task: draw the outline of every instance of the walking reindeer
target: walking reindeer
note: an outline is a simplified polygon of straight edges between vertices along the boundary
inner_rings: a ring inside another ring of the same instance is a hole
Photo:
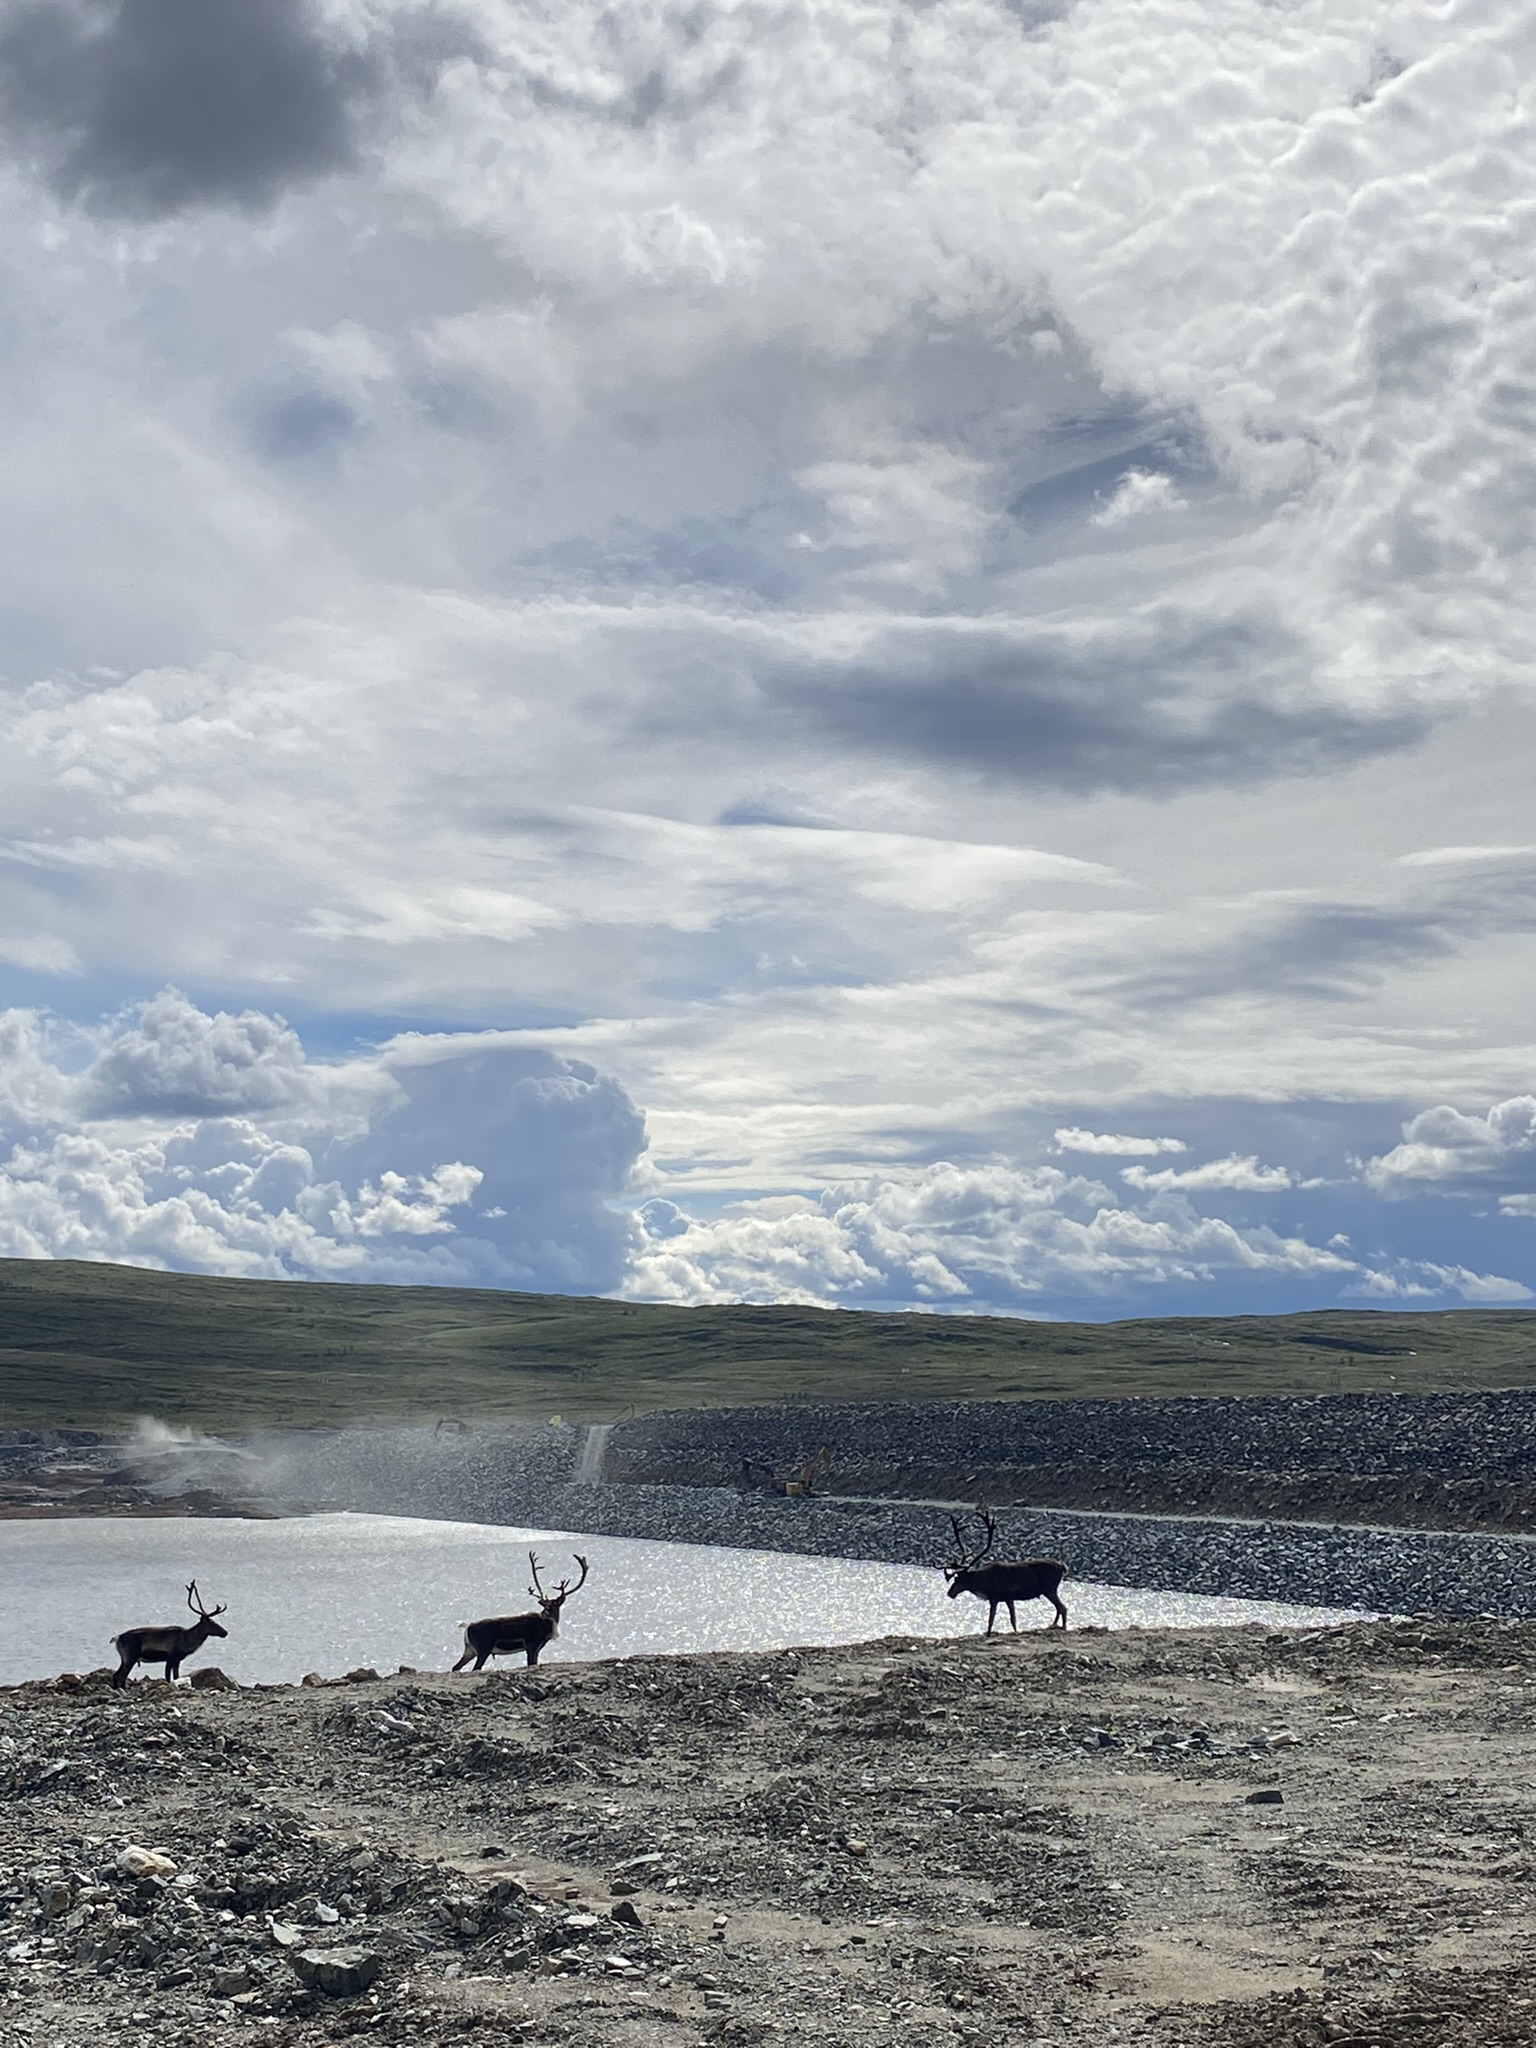
[[[980,1549],[970,1556],[958,1516],[949,1517],[959,1555],[956,1561],[941,1567],[946,1574],[948,1598],[966,1593],[989,1602],[987,1634],[992,1634],[999,1605],[1007,1606],[1012,1630],[1017,1631],[1015,1603],[1040,1598],[1049,1599],[1056,1611],[1050,1627],[1067,1627],[1067,1610],[1057,1590],[1068,1569],[1060,1560],[1039,1558],[1023,1561],[987,1560],[996,1534],[995,1517],[982,1509],[977,1511],[987,1533]]]
[[[538,1610],[518,1615],[488,1618],[464,1624],[465,1649],[452,1670],[461,1670],[473,1660],[476,1673],[482,1669],[489,1658],[524,1651],[529,1668],[537,1664],[542,1649],[558,1635],[561,1611],[566,1600],[580,1590],[588,1574],[588,1560],[576,1554],[575,1561],[580,1567],[580,1576],[573,1585],[568,1579],[559,1582],[552,1593],[543,1590],[535,1551],[529,1552],[533,1583],[528,1590],[538,1602]]]
[[[195,1580],[187,1586],[187,1605],[199,1618],[191,1625],[174,1624],[133,1628],[118,1634],[113,1641],[121,1662],[111,1681],[118,1688],[126,1687],[130,1675],[139,1663],[162,1664],[166,1680],[178,1679],[183,1659],[201,1647],[209,1637],[227,1638],[228,1632],[215,1618],[228,1610],[225,1604],[209,1610],[202,1603]]]

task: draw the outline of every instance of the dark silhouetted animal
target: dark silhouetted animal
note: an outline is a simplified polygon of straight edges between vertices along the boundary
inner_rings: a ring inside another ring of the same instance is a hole
[[[948,1581],[947,1592],[950,1599],[964,1593],[986,1600],[990,1608],[986,1633],[992,1634],[999,1605],[1007,1608],[1012,1629],[1017,1632],[1015,1603],[1040,1598],[1049,1599],[1056,1611],[1051,1627],[1067,1627],[1067,1610],[1057,1590],[1068,1569],[1060,1560],[1040,1558],[1022,1561],[986,1560],[995,1538],[995,1517],[979,1510],[987,1534],[980,1550],[969,1556],[958,1517],[950,1517],[959,1555],[958,1560],[942,1567]]]
[[[481,1670],[489,1658],[524,1651],[528,1667],[536,1665],[542,1650],[557,1634],[563,1602],[580,1590],[588,1574],[588,1561],[577,1554],[576,1561],[582,1572],[574,1585],[563,1579],[551,1593],[545,1592],[539,1579],[536,1553],[529,1551],[533,1585],[528,1589],[539,1603],[538,1610],[515,1616],[493,1617],[464,1624],[465,1650],[452,1669],[461,1670],[473,1660],[475,1672]]]
[[[139,1663],[163,1664],[165,1678],[173,1681],[179,1677],[182,1660],[201,1647],[209,1637],[227,1638],[228,1631],[219,1625],[215,1617],[228,1610],[222,1604],[209,1611],[203,1606],[195,1581],[187,1586],[187,1604],[199,1618],[194,1624],[142,1627],[126,1630],[113,1639],[121,1662],[111,1681],[116,1687],[125,1687],[131,1673]]]

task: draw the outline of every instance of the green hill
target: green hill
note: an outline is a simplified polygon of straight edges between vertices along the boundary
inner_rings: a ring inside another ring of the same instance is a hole
[[[1536,1385],[1536,1311],[1470,1310],[1421,1313],[1326,1311],[1274,1317],[1176,1318],[1085,1324],[742,1305],[682,1308],[525,1293],[206,1278],[93,1263],[0,1260],[0,1424],[101,1426],[149,1413],[172,1422],[233,1429],[271,1423],[331,1424],[359,1418],[500,1416],[610,1418],[624,1410],[790,1399],[965,1398],[1440,1390]]]

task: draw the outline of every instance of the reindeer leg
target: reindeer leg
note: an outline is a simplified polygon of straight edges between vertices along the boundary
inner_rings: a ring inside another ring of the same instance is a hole
[[[538,1664],[541,1645],[529,1643],[526,1647],[526,1668],[532,1668]]]
[[[1067,1628],[1067,1609],[1056,1593],[1052,1592],[1050,1596],[1056,1611],[1051,1627],[1059,1627],[1063,1629]]]
[[[466,1646],[461,1656],[451,1668],[455,1672],[462,1670],[469,1664],[475,1653],[473,1646]]]
[[[1010,1618],[1011,1631],[1016,1633],[1018,1629],[1014,1599],[1008,1599],[1006,1603]]]
[[[989,1617],[986,1633],[989,1637],[993,1632],[998,1607],[1000,1603],[992,1600],[989,1604]]]
[[[119,1667],[113,1675],[111,1683],[115,1688],[126,1689],[129,1677],[134,1668],[135,1660],[124,1657],[120,1663]]]

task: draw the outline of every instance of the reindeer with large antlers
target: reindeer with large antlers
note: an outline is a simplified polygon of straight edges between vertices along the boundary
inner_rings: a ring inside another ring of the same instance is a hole
[[[199,1617],[194,1624],[140,1627],[124,1631],[113,1639],[121,1662],[111,1681],[115,1687],[125,1688],[130,1674],[139,1663],[163,1664],[165,1679],[173,1681],[179,1677],[182,1659],[201,1647],[209,1637],[227,1638],[228,1631],[219,1625],[215,1617],[228,1610],[224,1603],[209,1611],[202,1603],[195,1580],[187,1586],[187,1605]]]
[[[1007,1607],[1012,1629],[1017,1633],[1016,1602],[1040,1598],[1049,1599],[1056,1611],[1051,1627],[1067,1628],[1067,1610],[1057,1590],[1068,1569],[1059,1560],[1042,1558],[1023,1561],[986,1560],[995,1540],[996,1526],[993,1514],[977,1509],[987,1534],[981,1548],[970,1556],[958,1516],[949,1517],[959,1555],[957,1561],[942,1567],[948,1580],[947,1593],[951,1599],[964,1592],[989,1602],[987,1634],[992,1634],[999,1605]]]
[[[567,1579],[559,1582],[552,1593],[543,1590],[535,1551],[528,1552],[533,1582],[528,1591],[539,1603],[537,1611],[514,1616],[493,1617],[464,1624],[465,1651],[452,1668],[457,1672],[474,1660],[474,1671],[479,1672],[489,1658],[524,1651],[529,1668],[537,1664],[543,1648],[558,1635],[561,1610],[566,1600],[580,1590],[588,1574],[588,1561],[578,1554],[575,1559],[581,1573],[574,1585]]]

